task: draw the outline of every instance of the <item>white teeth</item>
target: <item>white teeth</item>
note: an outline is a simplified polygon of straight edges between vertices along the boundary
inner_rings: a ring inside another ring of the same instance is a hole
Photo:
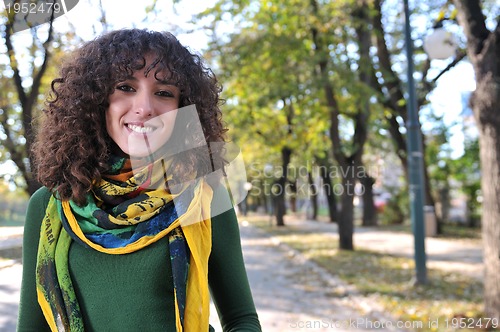
[[[129,124],[127,125],[129,129],[137,133],[142,133],[140,134],[148,133],[152,132],[154,129],[154,127],[148,127],[131,124]]]

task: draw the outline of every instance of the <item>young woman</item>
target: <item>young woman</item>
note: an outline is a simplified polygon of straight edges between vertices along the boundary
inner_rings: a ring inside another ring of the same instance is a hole
[[[38,179],[44,186],[32,196],[27,212],[23,249],[23,274],[18,331],[209,331],[209,289],[225,331],[261,331],[252,298],[242,257],[237,221],[233,209],[221,209],[218,202],[228,195],[220,179],[225,161],[222,155],[225,129],[222,122],[219,101],[220,88],[215,77],[198,56],[192,54],[170,34],[133,29],[111,32],[85,44],[71,56],[61,69],[60,76],[52,82],[52,91],[34,149]]]

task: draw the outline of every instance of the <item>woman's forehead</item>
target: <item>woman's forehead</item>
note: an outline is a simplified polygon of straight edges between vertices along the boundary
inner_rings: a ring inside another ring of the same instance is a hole
[[[157,80],[171,80],[174,76],[173,72],[169,67],[164,58],[154,53],[148,53],[143,56],[145,62],[143,68],[136,70],[139,71],[143,71],[144,75],[147,76],[153,74]]]
[[[168,84],[180,86],[185,84],[186,77],[183,73],[181,68],[176,68],[175,64],[171,63],[165,54],[159,54],[156,52],[149,50],[142,54],[136,54],[134,60],[130,61],[123,61],[115,67],[114,73],[115,81],[119,82],[131,77],[131,76],[142,75],[146,77],[153,76],[159,81],[165,82],[169,82]]]

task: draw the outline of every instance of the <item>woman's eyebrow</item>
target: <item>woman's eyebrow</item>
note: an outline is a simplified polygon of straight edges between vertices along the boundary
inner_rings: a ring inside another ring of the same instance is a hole
[[[156,78],[156,84],[161,85],[165,85],[176,86],[177,88],[177,83],[175,80],[167,79],[160,79]],[[139,81],[137,80],[139,79],[134,76],[128,76],[121,82],[128,81],[135,81],[133,82]]]
[[[156,80],[157,84],[164,85],[166,85],[177,86],[176,82],[174,80],[168,79],[160,79],[156,78]]]

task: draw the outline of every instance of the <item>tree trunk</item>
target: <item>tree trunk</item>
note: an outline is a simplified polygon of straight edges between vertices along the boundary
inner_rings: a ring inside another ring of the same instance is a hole
[[[377,218],[377,213],[374,202],[373,190],[373,186],[375,182],[374,178],[367,175],[365,177],[359,178],[363,189],[362,197],[363,201],[363,207],[362,226],[377,226],[378,223]]]
[[[500,319],[500,179],[500,49],[500,23],[497,18],[497,25],[492,32],[487,29],[484,16],[479,1],[461,0],[454,0],[457,11],[457,18],[467,38],[467,54],[474,68],[476,80],[476,89],[471,97],[471,104],[479,131],[481,175],[481,187],[483,198],[482,212],[483,258],[485,268],[484,293],[485,316],[492,319]]]
[[[500,114],[498,111],[500,108],[500,103],[497,102],[495,107],[497,111],[497,126],[481,126],[480,143],[480,150],[481,168],[483,170],[481,184],[483,197],[482,216],[482,228],[485,274],[484,286],[485,306],[486,317],[500,319],[500,120]]]
[[[276,190],[276,194],[274,198],[275,202],[275,206],[274,210],[276,219],[276,222],[277,226],[283,226],[285,225],[284,221],[285,209],[286,211],[285,204],[285,195],[284,190],[285,182],[284,177],[280,177],[276,183],[275,181],[275,186],[277,186],[273,189]]]
[[[436,222],[436,226],[437,226],[436,230],[437,234],[442,234],[442,219],[438,216],[434,196],[433,198],[430,177],[425,156],[426,155],[425,150],[426,152],[425,136],[420,129],[420,134],[422,138],[422,152],[424,156],[423,161],[424,188],[424,197],[425,201],[424,202],[425,206],[431,206],[433,211]],[[419,128],[420,128],[420,122],[419,120]]]
[[[293,181],[289,181],[288,184],[288,188],[289,188],[288,192],[290,196],[290,208],[291,212],[296,213],[297,211],[297,181],[296,179]]]
[[[322,180],[322,184],[325,194],[327,201],[329,214],[330,222],[337,222],[338,218],[338,214],[336,198],[335,196],[333,182],[331,177],[329,164],[326,158],[323,159],[317,158],[320,164],[319,171],[320,176]]]
[[[446,183],[444,187],[439,190],[440,202],[440,218],[442,222],[449,222],[450,202],[450,194],[449,196],[450,188],[448,183],[446,180]]]
[[[466,198],[466,211],[465,222],[467,227],[473,228],[477,226],[477,219],[474,213],[474,206],[472,200],[476,200],[477,198],[475,194],[468,194]]]
[[[318,210],[318,191],[314,182],[313,175],[312,177],[312,172],[308,171],[308,179],[310,191],[310,199],[312,208],[312,212],[310,216],[310,219],[315,220],[317,220]]]
[[[338,221],[339,245],[340,249],[347,250],[354,250],[353,239],[354,225],[353,227],[354,211],[354,207],[353,203],[355,182],[355,177],[348,174],[342,178],[341,210],[340,211],[340,217]],[[346,170],[346,173],[352,173],[352,166],[348,166],[347,168],[342,168]]]
[[[284,216],[286,213],[285,197],[288,171],[287,172],[290,161],[292,150],[286,147],[283,147],[281,152],[282,156],[282,164],[283,174],[273,186],[273,189],[275,193],[275,213],[277,224],[277,226],[284,226]]]

